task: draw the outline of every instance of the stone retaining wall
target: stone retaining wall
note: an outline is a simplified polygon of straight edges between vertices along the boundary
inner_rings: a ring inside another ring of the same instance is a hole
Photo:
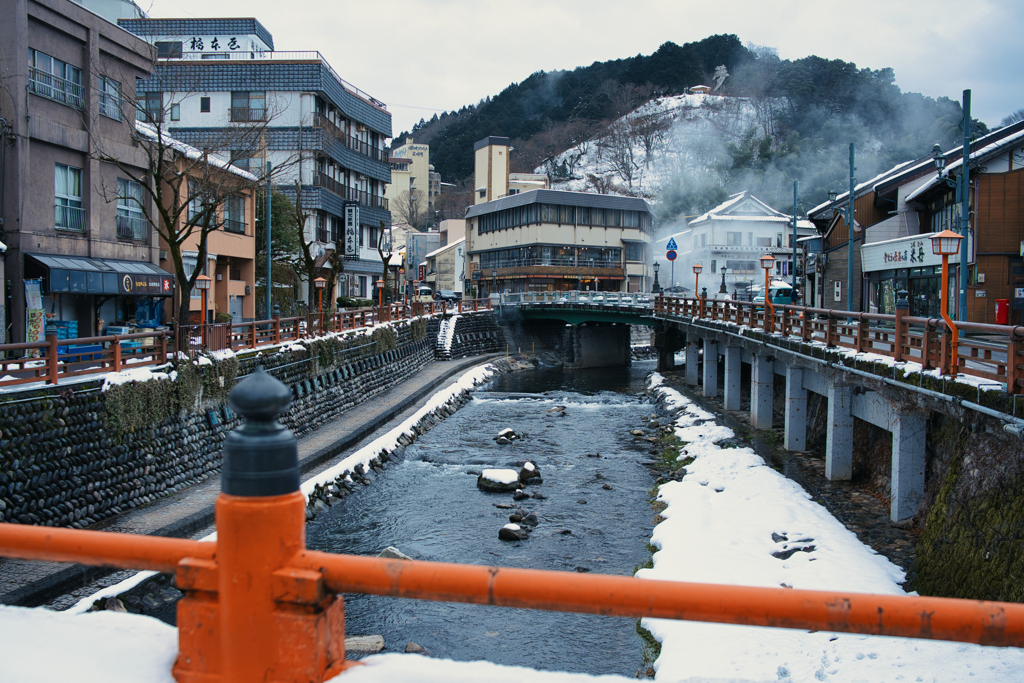
[[[180,362],[173,378],[155,379],[101,391],[99,382],[0,395],[0,519],[6,522],[84,528],[127,509],[143,505],[197,483],[221,468],[221,440],[239,421],[224,401],[235,382],[259,365],[291,387],[294,402],[280,420],[300,436],[332,420],[346,410],[393,387],[434,361],[439,320],[431,318],[413,324],[401,323],[366,336],[348,334],[330,341],[318,340],[239,358],[208,359],[200,366]],[[453,341],[453,357],[471,356],[495,342],[471,336],[485,334],[491,314],[475,314],[466,318],[467,334]],[[179,402],[192,409],[167,412]]]

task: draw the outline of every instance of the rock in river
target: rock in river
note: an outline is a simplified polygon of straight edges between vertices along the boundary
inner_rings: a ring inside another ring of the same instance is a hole
[[[502,527],[499,531],[498,536],[500,540],[509,541],[525,540],[530,535],[518,525],[513,523],[509,523]]]
[[[515,470],[509,469],[485,469],[478,478],[477,484],[480,489],[491,492],[503,492],[516,490],[520,485],[518,474]]]

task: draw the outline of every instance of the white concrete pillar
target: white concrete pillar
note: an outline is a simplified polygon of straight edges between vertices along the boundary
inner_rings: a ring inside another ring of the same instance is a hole
[[[758,429],[769,429],[772,425],[773,393],[773,362],[768,360],[766,356],[762,355],[753,357],[752,368],[751,399],[751,425]]]
[[[741,395],[742,361],[741,348],[727,346],[724,351],[725,361],[724,396],[724,406],[726,410],[739,410],[741,406]]]
[[[897,415],[892,431],[892,454],[891,507],[890,516],[892,521],[900,521],[914,516],[924,496],[926,454],[926,434],[927,420],[921,415]]]
[[[849,480],[852,476],[852,465],[854,420],[852,409],[853,388],[848,386],[839,386],[831,384],[828,390],[826,457],[825,470],[826,477],[830,480]]]
[[[806,449],[807,407],[807,392],[803,385],[803,370],[787,366],[786,373],[786,404],[784,420],[785,428],[784,444],[786,449],[792,451],[802,451]]]
[[[685,385],[696,386],[698,382],[699,349],[696,336],[691,335],[687,335],[687,342],[685,356]]]
[[[718,393],[718,344],[716,340],[704,338],[703,373],[703,395],[706,397],[717,397]]]

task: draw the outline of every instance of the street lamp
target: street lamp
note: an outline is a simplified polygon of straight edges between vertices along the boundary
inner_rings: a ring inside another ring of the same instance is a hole
[[[962,110],[963,114],[963,134],[962,155],[960,172],[956,182],[943,174],[947,160],[937,143],[933,148],[933,158],[939,177],[945,181],[947,185],[956,189],[956,202],[961,205],[959,221],[959,234],[965,239],[969,236],[970,222],[970,188],[971,102],[971,90],[963,90]],[[967,320],[967,286],[969,253],[966,247],[960,251],[958,313],[958,319]]]
[[[313,281],[318,294],[318,312],[320,320],[320,330],[322,334],[323,328],[322,303],[322,297],[323,291],[327,283],[326,279],[322,277],[318,277]]]
[[[385,281],[382,278],[375,281],[375,284],[378,289],[378,296],[379,300],[378,307],[378,312],[379,320],[383,320],[383,297]]]
[[[727,269],[725,266],[721,268],[722,279],[720,287],[720,294],[727,294],[726,282],[725,281]]]
[[[497,271],[496,269],[492,269],[492,293],[497,293],[497,288],[496,281]]]
[[[662,290],[658,280],[658,273],[660,269],[660,265],[656,260],[653,264],[654,277],[654,281],[652,287],[652,293],[658,294]]]
[[[202,316],[202,343],[205,348],[207,341],[207,332],[206,328],[207,316],[207,293],[211,286],[212,282],[212,278],[203,274],[201,274],[196,277],[195,285],[201,292]]]
[[[693,271],[695,275],[695,286],[694,291],[696,296],[699,297],[699,275],[702,271],[702,265],[698,263],[693,266]]]
[[[765,275],[764,293],[766,310],[765,312],[764,325],[765,332],[770,333],[774,332],[774,308],[771,301],[770,290],[770,271],[774,266],[775,258],[767,254],[760,258],[761,267],[765,270]]]
[[[951,335],[951,354],[952,362],[950,370],[951,376],[956,377],[958,366],[958,329],[948,315],[947,295],[948,289],[948,262],[949,256],[955,256],[959,251],[961,241],[964,237],[948,229],[931,236],[933,253],[942,257],[941,300],[940,298],[941,314],[950,329]]]

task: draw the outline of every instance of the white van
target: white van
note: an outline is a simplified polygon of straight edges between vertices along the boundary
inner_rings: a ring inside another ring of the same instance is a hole
[[[433,292],[429,286],[422,285],[418,287],[417,286],[414,297],[414,301],[419,302],[431,302],[434,300],[433,296]]]

